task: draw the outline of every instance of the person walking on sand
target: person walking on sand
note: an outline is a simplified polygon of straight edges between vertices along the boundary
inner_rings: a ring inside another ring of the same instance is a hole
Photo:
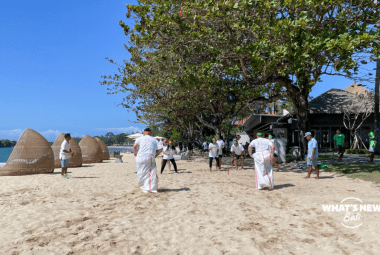
[[[235,163],[236,170],[238,170],[238,160],[240,157],[241,161],[241,168],[243,171],[244,167],[244,149],[242,145],[238,143],[237,139],[234,139],[233,141],[233,145],[231,147],[231,152],[233,156]]]
[[[209,144],[209,149],[208,147],[209,153],[209,163],[210,171],[212,171],[212,163],[213,159],[215,159],[217,163],[217,167],[219,167],[219,159],[218,161],[219,147],[217,143],[216,144],[216,140],[214,137],[212,140],[212,143]]]
[[[236,138],[235,138],[238,142],[238,144],[241,137],[240,135],[236,135]],[[232,166],[234,163],[234,157],[231,162]],[[228,141],[227,140],[227,142],[228,142]]]
[[[318,155],[318,145],[316,139],[312,137],[312,136],[311,132],[307,132],[306,131],[305,136],[308,141],[308,143],[307,158],[306,158],[308,169],[308,173],[306,177],[303,178],[310,178],[311,172],[312,174],[312,169],[315,169],[317,177],[315,178],[318,179],[319,179],[319,168],[317,163]]]
[[[170,160],[172,163],[174,167],[176,174],[177,172],[177,166],[175,160],[173,156],[175,154],[177,154],[177,150],[176,152],[174,145],[173,147],[173,141],[169,141],[169,144],[164,146],[163,151],[163,163],[161,169],[161,175],[163,172],[165,167],[168,160]],[[170,171],[170,168],[169,169]]]
[[[163,148],[165,148],[168,144],[167,140],[165,139],[162,143]],[[163,165],[164,155],[165,155],[163,151],[162,155],[161,164],[161,169]],[[169,172],[171,167],[170,166],[170,162],[168,162],[169,170]]]
[[[208,151],[208,142],[206,141],[204,141],[203,146],[202,157],[204,157],[205,156],[207,151]]]
[[[276,161],[277,161],[278,153],[277,149],[275,145],[274,140],[272,135],[268,135],[268,140],[273,144],[271,145],[275,146],[275,150],[272,159],[271,157],[272,164],[276,166],[277,167],[277,171],[280,171],[279,165],[278,165]]]
[[[337,149],[338,157],[338,161],[343,161],[342,159],[344,152],[345,139],[345,135],[341,133],[340,129],[337,129],[336,134],[333,138],[334,140],[334,149]]]
[[[375,136],[373,132],[371,132],[369,128],[366,128],[366,131],[368,135],[367,139],[368,137],[369,139],[369,146],[370,158],[369,163],[373,163],[374,158],[374,154],[375,150],[376,142]]]
[[[134,154],[136,158],[136,162],[137,174],[138,183],[143,192],[157,193],[158,185],[158,180],[155,159],[162,151],[163,149],[160,145],[156,139],[151,136],[151,129],[147,127],[144,131],[144,135],[136,139],[134,146]]]
[[[191,158],[193,154],[193,141],[191,140],[188,141],[188,145],[189,157]]]
[[[263,138],[263,133],[258,131],[257,136],[258,138],[252,141],[248,147],[249,155],[253,158],[255,162],[256,184],[256,189],[262,190],[263,188],[268,187],[268,190],[271,191],[274,189],[274,181],[272,168],[271,159],[275,149],[274,145],[267,139]],[[255,147],[256,154],[252,155],[252,147]]]
[[[219,153],[218,151],[219,160],[218,158],[219,164],[219,172],[221,169],[222,161],[223,153],[223,149],[225,145],[224,141],[222,139],[221,140],[219,135],[218,133],[215,137],[219,148]],[[217,163],[216,161],[216,165],[217,167]]]
[[[65,140],[62,142],[60,151],[60,155],[59,155],[61,163],[62,170],[61,173],[61,178],[65,178],[67,179],[71,177],[71,176],[67,174],[67,169],[69,165],[69,159],[70,155],[73,156],[76,154],[73,152],[72,152],[70,143],[71,137],[70,133],[66,133],[64,136]]]

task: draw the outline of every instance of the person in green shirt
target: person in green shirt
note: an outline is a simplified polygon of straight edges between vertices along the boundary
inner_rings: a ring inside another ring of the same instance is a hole
[[[368,135],[367,139],[368,137],[369,139],[369,147],[370,157],[370,161],[368,162],[372,163],[374,158],[374,151],[376,143],[375,138],[375,136],[373,132],[371,132],[369,128],[366,128],[366,131]]]
[[[342,135],[340,129],[337,129],[336,133],[337,133],[334,137],[334,148],[337,149],[338,157],[338,161],[342,161],[343,154],[344,154],[345,136],[343,133]]]

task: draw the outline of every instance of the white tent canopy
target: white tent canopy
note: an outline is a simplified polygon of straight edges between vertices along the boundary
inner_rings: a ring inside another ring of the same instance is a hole
[[[153,138],[160,140],[165,139],[166,139],[168,138],[162,137],[157,136]]]
[[[135,133],[137,134],[133,134],[126,137],[133,139],[136,139],[142,136],[144,134],[139,133]]]

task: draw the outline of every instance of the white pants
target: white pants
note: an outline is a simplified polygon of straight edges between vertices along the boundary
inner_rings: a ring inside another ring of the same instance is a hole
[[[262,189],[267,186],[270,190],[274,188],[274,181],[272,168],[271,161],[271,154],[268,150],[264,152],[258,152],[253,155],[255,162],[256,184],[256,189]]]
[[[158,185],[158,181],[156,167],[155,158],[153,157],[137,157],[136,159],[136,163],[137,173],[138,183],[142,190],[145,192],[157,193]]]

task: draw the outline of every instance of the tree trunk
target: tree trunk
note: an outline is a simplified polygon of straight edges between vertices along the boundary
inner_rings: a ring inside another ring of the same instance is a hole
[[[375,137],[379,142],[380,130],[380,124],[379,101],[379,95],[380,69],[380,61],[378,58],[377,61],[376,73],[375,86],[375,98],[374,117],[374,131]],[[380,142],[379,143],[378,141],[377,146],[375,146],[375,151],[379,152],[378,151]]]
[[[308,107],[308,100],[309,92],[305,89],[300,89],[299,87],[295,86],[288,82],[285,86],[287,90],[288,97],[292,100],[293,109],[296,114],[298,123],[299,131],[299,138],[302,143],[302,149],[301,147],[302,155],[307,153],[307,142],[305,138],[304,137],[305,133],[311,131],[309,130]],[[304,88],[306,87],[306,83],[303,87]]]

